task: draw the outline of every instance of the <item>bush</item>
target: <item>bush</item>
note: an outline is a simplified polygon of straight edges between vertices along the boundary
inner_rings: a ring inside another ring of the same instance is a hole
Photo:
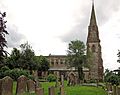
[[[32,80],[35,80],[33,76],[34,75],[28,75],[28,78]]]
[[[4,78],[6,76],[10,76],[13,80],[17,80],[19,76],[20,77],[22,75],[23,75],[31,79],[32,79],[34,78],[30,75],[29,71],[25,70],[23,70],[15,68],[16,69],[9,70],[11,69],[6,70],[4,69],[0,70],[0,78]],[[4,71],[4,72],[3,73],[3,71]]]
[[[5,66],[1,68],[0,71],[0,79],[6,76],[5,72],[10,70],[9,67]]]
[[[13,69],[10,71],[10,75],[9,75],[12,79],[17,80],[19,76],[20,77],[22,75],[26,76],[27,78],[29,74],[30,75],[28,71],[24,70],[17,69]]]
[[[96,83],[96,80],[94,79],[92,79],[88,82],[92,83]]]
[[[49,74],[47,78],[47,81],[52,82],[56,81],[57,77],[53,74]]]
[[[112,75],[107,78],[107,82],[110,82],[112,85],[116,84],[114,85],[119,85],[119,80],[120,80],[118,76],[114,74]]]
[[[10,70],[9,67],[5,66],[1,68],[0,71],[1,72],[5,72],[6,70]]]

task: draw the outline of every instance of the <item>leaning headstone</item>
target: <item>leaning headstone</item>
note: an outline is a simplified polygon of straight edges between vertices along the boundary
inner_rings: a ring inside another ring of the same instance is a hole
[[[113,88],[113,95],[116,95],[116,85],[114,85]]]
[[[36,88],[35,93],[36,91],[36,95],[44,95],[44,89],[42,88]]]
[[[35,82],[34,81],[30,79],[31,80],[27,80],[27,86],[28,92],[33,93],[35,92]]]
[[[108,91],[112,91],[112,84],[110,82],[108,85]]]
[[[38,71],[36,70],[32,72],[33,74],[34,79],[35,77],[35,82],[36,88],[39,88],[39,84],[38,77]]]
[[[117,92],[116,90],[117,94],[118,95],[120,95],[120,87],[117,87]]]
[[[49,95],[55,95],[55,89],[52,85],[52,87],[49,87]]]
[[[3,78],[2,81],[1,95],[13,95],[13,82],[12,78],[11,78],[8,76],[7,76]]]
[[[64,86],[61,86],[60,89],[60,95],[65,95],[64,88]]]
[[[56,79],[55,87],[58,87],[59,85],[58,76]]]
[[[110,83],[108,83],[108,95],[113,95],[112,84]]]
[[[27,90],[27,77],[23,75],[21,76],[17,79],[17,83],[16,94],[19,95],[23,95]]]
[[[105,90],[108,91],[109,87],[108,83],[105,84],[106,88]]]
[[[61,85],[64,86],[64,75],[61,75]]]
[[[2,91],[2,79],[0,79],[0,95],[1,95]]]

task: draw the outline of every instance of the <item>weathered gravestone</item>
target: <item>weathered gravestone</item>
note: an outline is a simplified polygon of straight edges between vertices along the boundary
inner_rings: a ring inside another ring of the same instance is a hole
[[[108,95],[113,95],[112,83],[111,85],[111,83],[108,83]]]
[[[49,95],[55,95],[55,89],[52,85],[52,87],[49,87]]]
[[[112,91],[112,84],[110,82],[108,85],[108,91]]]
[[[0,95],[1,95],[2,89],[2,79],[0,79]]]
[[[58,87],[59,85],[58,77],[57,77],[55,85],[55,87]]]
[[[108,91],[109,90],[109,86],[107,82],[106,85],[105,83],[106,89],[104,90]]]
[[[23,75],[21,76],[17,79],[17,83],[16,94],[19,95],[23,95],[27,90],[27,77]]]
[[[61,75],[61,85],[64,86],[64,75]]]
[[[13,95],[13,82],[12,78],[11,78],[8,76],[7,76],[3,78],[1,82],[1,92],[0,90],[1,94],[2,95]]]
[[[60,95],[65,95],[64,88],[64,86],[61,86],[60,89]]]
[[[35,91],[35,82],[32,80],[27,80],[27,88],[29,93],[34,93]]]
[[[117,95],[120,95],[120,87],[117,87]]]
[[[76,74],[72,72],[68,74],[69,81],[68,82],[69,87],[71,85],[75,85],[77,81]]]
[[[113,88],[113,95],[117,95],[117,94],[116,91],[117,93],[116,89],[116,85],[114,85]]]
[[[36,91],[36,95],[44,95],[44,89],[42,88],[36,88],[35,93]]]

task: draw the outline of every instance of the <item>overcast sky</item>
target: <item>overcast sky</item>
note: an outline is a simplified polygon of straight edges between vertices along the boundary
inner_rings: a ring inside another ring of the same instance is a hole
[[[0,10],[3,12],[7,12],[7,18],[6,16],[7,24],[7,29],[9,33],[9,37],[8,35],[7,38],[9,50],[14,47],[19,47],[20,44],[25,42],[28,41],[31,45],[35,51],[36,55],[50,55],[48,54],[62,55],[66,54],[67,46],[68,48],[68,43],[72,40],[77,40],[75,39],[82,40],[86,44],[87,35],[91,12],[92,5],[92,1],[90,0],[0,0]],[[102,53],[103,62],[105,69],[107,68],[112,70],[117,68],[120,67],[120,63],[117,63],[117,57],[118,49],[120,49],[120,0],[95,0],[95,9],[100,38],[101,39]]]

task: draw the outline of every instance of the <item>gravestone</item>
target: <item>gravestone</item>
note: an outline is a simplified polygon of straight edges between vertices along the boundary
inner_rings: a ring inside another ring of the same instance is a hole
[[[55,85],[55,87],[58,87],[59,85],[58,77],[57,77]]]
[[[117,95],[120,95],[120,87],[117,87]]]
[[[64,88],[64,86],[61,86],[60,89],[60,95],[65,95]]]
[[[116,85],[114,85],[113,88],[113,95],[116,95]]]
[[[64,75],[61,75],[61,85],[64,86]]]
[[[36,95],[44,95],[44,89],[42,88],[36,88],[35,93],[36,91]]]
[[[105,83],[106,89],[104,90],[108,91],[109,90],[109,86],[107,82],[106,85]]]
[[[17,79],[17,83],[16,94],[19,95],[23,95],[27,90],[27,77],[23,75],[21,76]]]
[[[8,76],[7,76],[2,79],[2,83],[1,88],[2,86],[1,91],[1,95],[13,95],[13,82],[12,78],[11,78]]]
[[[34,79],[35,77],[35,82],[36,88],[39,88],[38,75],[38,71],[36,70],[32,72]]]
[[[49,87],[49,95],[55,95],[55,89],[52,85],[52,87]]]
[[[27,80],[27,86],[28,92],[33,93],[35,92],[35,82],[34,81],[30,79],[31,80]]]
[[[108,85],[108,91],[112,91],[112,84],[110,82]]]
[[[1,95],[2,89],[2,79],[0,79],[0,95]]]

